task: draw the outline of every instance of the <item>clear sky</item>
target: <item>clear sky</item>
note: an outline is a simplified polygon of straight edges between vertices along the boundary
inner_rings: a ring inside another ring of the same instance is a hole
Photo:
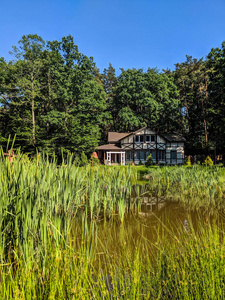
[[[141,68],[145,70],[149,67],[156,67],[160,70],[168,68],[173,69],[175,63],[185,61],[185,55],[191,55],[196,58],[205,57],[213,47],[220,47],[225,38],[225,0],[114,0],[13,0],[0,0],[0,55],[8,61],[11,57],[8,53],[11,49],[12,45],[16,45],[23,34],[38,34],[45,40],[59,40],[64,36],[71,34],[80,51],[89,56],[93,56],[97,66],[101,71],[108,66],[110,61],[119,74],[119,68]]]

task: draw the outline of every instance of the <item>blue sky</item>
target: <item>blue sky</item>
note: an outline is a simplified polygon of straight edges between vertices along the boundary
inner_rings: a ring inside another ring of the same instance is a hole
[[[101,71],[108,66],[110,61],[119,74],[119,68],[141,68],[145,70],[149,67],[156,67],[160,70],[168,68],[173,69],[175,63],[185,61],[185,55],[191,55],[196,58],[206,57],[212,47],[220,47],[225,38],[225,0],[178,0],[70,0],[0,0],[1,15],[0,36],[0,55],[8,61],[11,57],[8,53],[13,45],[17,45],[18,40],[25,34],[38,34],[46,40],[59,40],[64,36],[71,34],[80,51],[89,56],[93,56],[94,60]]]

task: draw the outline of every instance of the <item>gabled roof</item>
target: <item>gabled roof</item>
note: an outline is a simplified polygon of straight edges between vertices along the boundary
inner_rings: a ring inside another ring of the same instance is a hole
[[[124,138],[134,134],[134,135],[143,130],[147,129],[149,128],[143,127],[133,132],[127,133],[127,135],[119,139],[118,142],[122,140]],[[157,132],[152,130],[151,131],[155,133],[153,134],[157,134]]]
[[[133,132],[122,133],[114,132],[108,132],[108,143],[113,144],[120,142],[123,139],[129,136],[137,133],[141,131],[142,130],[147,129],[149,128],[144,127],[142,128],[137,130]],[[184,137],[176,133],[158,133],[154,131],[152,131],[156,134],[160,135],[166,139],[167,141],[172,142],[185,142],[186,140]]]
[[[170,142],[185,142],[186,140],[184,137],[176,133],[163,133],[165,134],[161,134],[164,138]]]
[[[127,136],[128,135],[130,135],[130,133],[124,133],[112,132],[108,132],[108,142],[111,143],[115,143],[119,141],[121,139]]]
[[[131,135],[135,134],[144,129],[146,129],[146,127],[142,127],[144,128],[141,128],[133,132],[122,133],[114,132],[108,132],[108,142],[110,143],[114,143],[118,142],[126,137],[130,136]]]
[[[123,151],[123,149],[116,146],[114,145],[116,144],[104,144],[106,145],[102,145],[95,148],[98,150],[110,150],[119,151]]]

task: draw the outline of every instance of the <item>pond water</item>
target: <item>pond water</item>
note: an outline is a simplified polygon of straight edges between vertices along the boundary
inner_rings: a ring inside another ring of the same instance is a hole
[[[104,255],[114,256],[123,255],[127,252],[134,252],[137,248],[141,251],[148,251],[152,252],[152,247],[158,243],[173,242],[175,236],[186,234],[191,234],[192,231],[201,234],[202,225],[215,225],[219,228],[224,228],[225,216],[223,209],[218,210],[214,207],[206,209],[194,209],[190,206],[185,205],[171,199],[167,199],[163,192],[151,191],[148,185],[138,185],[133,186],[131,202],[138,202],[138,209],[131,211],[126,214],[122,225],[118,215],[114,215],[111,220],[99,220],[95,222],[96,244],[97,253]],[[76,234],[76,240],[81,242],[83,237],[80,229],[80,236]]]

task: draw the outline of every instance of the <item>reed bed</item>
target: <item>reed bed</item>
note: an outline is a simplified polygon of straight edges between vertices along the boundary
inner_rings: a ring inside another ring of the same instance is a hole
[[[133,237],[125,232],[124,224],[120,225],[119,238],[120,242],[114,255],[108,252],[107,238],[106,241],[99,235],[94,222],[88,225],[84,222],[85,232],[79,245],[74,246],[72,239],[65,249],[64,245],[56,246],[52,238],[44,253],[33,254],[27,262],[18,257],[16,265],[1,266],[1,289],[0,294],[2,299],[225,299],[225,266],[224,262],[225,250],[224,228],[218,228],[216,224],[205,224],[199,228],[198,234],[194,231],[189,222],[189,232],[182,230],[175,233],[169,232],[166,227],[162,235],[158,233],[158,239],[153,243],[147,240],[142,236],[136,240],[134,248],[129,246]]]
[[[222,224],[201,222],[197,233],[190,219],[188,229],[182,225],[179,230],[173,230],[159,221],[155,229],[155,240],[150,240],[145,236],[146,225],[138,219],[135,208],[140,204],[140,189],[134,186],[138,176],[137,167],[121,167],[89,166],[80,168],[73,165],[73,157],[69,156],[59,167],[54,159],[50,161],[43,155],[31,160],[26,155],[18,154],[17,159],[10,163],[8,159],[0,158],[0,224],[1,228],[0,241],[0,299],[207,299],[224,299],[225,269],[224,261],[225,249],[224,228]],[[196,176],[194,181],[187,177],[195,173],[184,171],[181,167],[181,176],[175,168],[165,168],[152,172],[150,181],[153,189],[162,184],[161,191],[172,189],[175,185],[182,189],[177,191],[181,195],[187,187],[186,178],[191,183],[200,180],[199,187],[212,181],[215,188],[223,182],[223,170],[205,169],[206,175]],[[136,234],[127,225],[133,212]],[[217,201],[216,194],[209,190],[209,194]],[[173,175],[170,179],[169,172]]]
[[[145,170],[148,174],[147,178],[149,183],[148,189],[155,192],[159,195],[165,195],[169,199],[173,201],[178,201],[188,205],[188,207],[193,209],[210,207],[213,208],[223,208],[225,204],[225,169],[222,167],[217,167],[197,166],[198,165],[190,167],[180,166],[157,168],[150,168]]]

